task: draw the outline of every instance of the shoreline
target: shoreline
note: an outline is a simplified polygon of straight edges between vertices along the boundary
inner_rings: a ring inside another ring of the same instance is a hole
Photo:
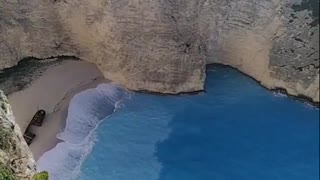
[[[233,69],[245,76],[249,78],[258,84],[258,85],[271,92],[279,93],[285,95],[289,98],[300,102],[302,103],[306,103],[316,108],[320,108],[320,102],[316,102],[312,100],[312,98],[303,95],[299,95],[297,96],[289,94],[286,89],[282,88],[277,88],[271,89],[265,86],[259,81],[247,74],[246,74],[238,69],[229,65],[226,65],[217,63],[214,63],[206,65],[206,71],[207,71],[215,67],[225,67]],[[166,93],[162,93],[144,90],[136,91],[133,92],[140,93],[144,93],[153,95],[164,96],[175,96],[192,95],[196,95],[202,93],[206,93],[206,89],[202,90],[189,92],[182,92],[175,94]]]
[[[95,64],[79,60],[75,61],[65,60],[60,60],[59,64],[54,64],[48,65],[40,75],[36,73],[36,77],[22,90],[9,94],[8,98],[13,110],[14,115],[18,124],[24,133],[36,111],[43,109],[48,113],[43,123],[42,127],[32,127],[30,131],[37,135],[30,147],[30,149],[36,161],[46,152],[52,149],[61,141],[56,137],[65,127],[69,104],[72,98],[77,94],[85,90],[97,87],[99,84],[111,82],[105,78]],[[207,70],[216,66],[224,66],[233,68],[248,77],[252,79],[260,85],[270,91],[283,93],[289,97],[302,102],[306,102],[318,108],[319,108],[319,103],[312,102],[305,98],[301,98],[290,95],[281,89],[269,89],[253,78],[230,66],[219,64],[207,65]],[[144,91],[138,91],[138,93],[146,93],[166,96],[177,95],[194,95],[205,91],[206,90],[193,92],[174,94],[166,94]],[[26,74],[31,77],[35,74]]]
[[[42,109],[46,111],[47,115],[41,127],[32,126],[30,129],[36,136],[33,142],[29,147],[36,161],[46,152],[54,148],[59,141],[55,136],[63,130],[65,125],[70,101],[77,93],[88,89],[97,87],[100,83],[106,83],[111,82],[105,79],[99,69],[94,64],[83,61],[67,61],[67,60],[54,65],[49,66],[24,89],[13,93],[8,96],[9,101],[11,105],[17,123],[24,133],[36,111]]]
[[[95,88],[100,84],[109,82],[104,79],[100,78],[96,78],[91,80],[79,86],[78,86],[66,93],[65,97],[59,101],[59,102],[55,107],[53,112],[47,115],[42,127],[31,127],[31,131],[36,134],[41,135],[39,138],[35,138],[33,142],[29,147],[34,156],[36,161],[46,152],[54,148],[58,143],[63,142],[56,137],[65,128],[69,105],[73,97],[77,94],[88,89]],[[50,131],[47,130],[50,129]]]
[[[215,67],[226,67],[231,68],[237,71],[243,75],[251,79],[257,83],[260,86],[264,88],[269,91],[283,94],[287,96],[287,97],[300,102],[302,103],[306,103],[317,108],[320,108],[320,102],[317,102],[313,101],[313,99],[304,95],[300,95],[296,96],[291,94],[289,94],[287,90],[283,88],[274,88],[272,89],[265,86],[259,81],[256,79],[247,74],[232,66],[218,63],[213,63],[206,65],[206,67],[207,70],[214,68]],[[204,91],[205,93],[205,90]]]

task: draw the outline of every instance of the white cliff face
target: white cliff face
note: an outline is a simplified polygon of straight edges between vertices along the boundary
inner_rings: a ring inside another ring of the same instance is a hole
[[[269,67],[271,76],[274,80],[269,85],[275,85],[280,84],[277,86],[288,90],[289,93],[295,95],[300,95],[311,98],[314,102],[319,102],[319,0],[298,0],[294,1],[286,0],[282,2],[279,12],[282,25],[282,30],[272,39],[272,48],[270,52],[270,65]]]
[[[270,0],[260,1],[244,0],[240,1],[233,0],[229,1],[208,1],[200,17],[203,17],[201,28],[204,38],[204,44],[206,47],[206,57],[207,63],[220,63],[233,66],[237,68],[241,71],[253,77],[259,81],[265,81],[265,79],[269,73],[269,56],[272,45],[272,39],[282,26],[282,23],[278,17],[278,13],[281,6],[280,4],[281,0]],[[209,16],[205,14],[210,14]]]
[[[69,34],[74,43],[81,49],[80,56],[84,59],[95,62],[104,73],[106,77],[121,83],[134,90],[145,90],[166,93],[177,93],[187,91],[195,91],[203,89],[205,64],[199,51],[199,37],[196,25],[197,21],[185,21],[183,30],[186,32],[180,32],[176,20],[170,15],[180,10],[178,6],[172,6],[169,1],[130,1],[126,0],[108,1],[92,1],[72,0],[65,3],[63,2],[57,4],[62,25]]]
[[[176,93],[202,90],[205,78],[205,64],[220,63],[233,66],[259,81],[269,88],[280,88],[285,89],[292,95],[303,95],[319,103],[319,84],[317,80],[319,76],[319,27],[317,13],[315,8],[319,0],[265,0],[261,1],[247,0],[192,0],[188,1],[156,0],[141,1],[137,0],[70,0],[66,1],[58,0],[32,0],[21,3],[17,1],[0,0],[0,17],[7,17],[0,20],[0,68],[8,67],[13,65],[22,58],[32,56],[43,58],[60,55],[69,55],[76,56],[88,61],[95,62],[107,78],[123,84],[132,90],[144,90],[165,93]]]
[[[232,66],[261,82],[265,86],[271,89],[275,89],[279,88],[287,90],[289,94],[298,96],[300,95],[311,98],[314,102],[319,102],[319,84],[317,78],[319,75],[319,24],[316,23],[319,17],[312,15],[317,13],[315,9],[309,8],[313,6],[318,7],[318,0],[307,0],[302,2],[285,0],[270,0],[260,1],[244,0],[240,1],[232,0],[230,1],[207,1],[202,12],[201,29],[204,41],[202,45],[206,47],[206,59],[207,63],[220,63]]]
[[[35,162],[31,153],[26,143],[23,138],[21,131],[18,125],[14,121],[10,105],[9,105],[7,100],[2,91],[0,91],[0,177],[1,176],[5,167],[7,172],[11,172],[17,179],[22,180],[31,180],[31,179],[35,172]]]
[[[48,57],[62,55],[73,55],[75,50],[68,42],[68,37],[62,28],[59,22],[60,21],[55,10],[53,7],[52,0],[34,0],[30,1],[12,0],[1,0],[0,3],[0,69],[7,68],[15,65],[22,59],[28,57],[46,58]]]

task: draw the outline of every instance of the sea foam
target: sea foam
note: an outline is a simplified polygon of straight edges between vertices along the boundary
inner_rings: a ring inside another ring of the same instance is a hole
[[[72,99],[68,110],[68,114],[64,131],[57,135],[57,138],[62,140],[64,142],[58,143],[56,147],[44,154],[37,162],[38,170],[41,171],[45,170],[49,172],[50,179],[57,180],[75,179],[79,176],[81,164],[85,160],[86,156],[90,153],[95,141],[95,131],[99,124],[100,123],[114,112],[123,98],[129,97],[129,93],[119,86],[112,83],[107,84],[100,84],[97,88],[84,91],[78,94]]]

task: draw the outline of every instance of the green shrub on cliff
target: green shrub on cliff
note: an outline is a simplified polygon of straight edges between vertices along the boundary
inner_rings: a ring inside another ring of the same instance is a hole
[[[34,176],[33,179],[34,180],[49,180],[49,177],[48,172],[44,171],[44,172],[39,173]]]
[[[4,166],[0,165],[0,180],[17,180],[12,170],[8,168],[7,168]]]

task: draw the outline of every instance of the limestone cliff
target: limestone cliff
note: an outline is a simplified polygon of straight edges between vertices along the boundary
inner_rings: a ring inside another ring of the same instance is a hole
[[[204,38],[203,44],[206,48],[206,55],[207,63],[220,63],[230,65],[237,68],[241,71],[261,82],[266,87],[273,89],[281,88],[287,90],[289,94],[297,96],[301,95],[313,99],[313,101],[319,102],[319,16],[319,8],[319,0],[305,0],[302,2],[291,0],[266,0],[262,1],[244,0],[239,1],[235,0],[230,1],[207,1],[201,14],[202,20],[201,30]]]
[[[61,26],[56,12],[53,7],[53,0],[33,0],[29,1],[25,0],[0,0],[0,69],[7,68],[16,65],[18,61],[28,57],[46,58],[52,56],[74,54],[75,49],[69,43],[69,38]]]
[[[14,121],[10,106],[7,100],[2,91],[0,91],[0,179],[9,179],[30,180],[35,172],[35,162],[31,153],[25,141],[24,140],[19,127]]]
[[[230,65],[253,77],[269,88],[280,88],[285,89],[292,95],[303,95],[319,103],[319,19],[318,0],[193,0],[142,0],[31,0],[22,2],[17,0],[0,0],[0,68],[9,67],[26,57],[32,56],[43,58],[60,55],[72,55],[88,61],[95,62],[107,78],[123,84],[131,89],[152,91],[166,93],[173,93],[195,91],[203,89],[205,74],[205,64],[220,63]]]

